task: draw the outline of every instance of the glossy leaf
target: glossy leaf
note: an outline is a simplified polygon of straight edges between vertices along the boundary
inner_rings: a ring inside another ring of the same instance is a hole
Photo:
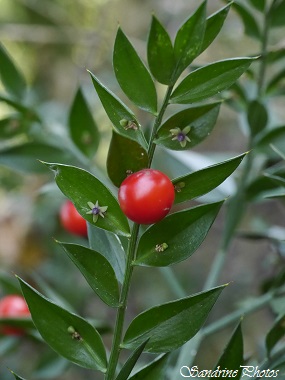
[[[199,8],[195,11],[181,27],[178,31],[175,39],[174,46],[174,52],[176,61],[175,76],[176,80],[188,65],[200,54],[203,42],[203,38],[205,30],[206,22],[206,9],[207,1],[203,1]]]
[[[156,90],[150,74],[138,55],[136,51],[121,29],[119,28],[116,36],[113,55],[113,64],[116,77],[121,88],[131,101],[143,110],[156,114],[157,110],[157,99]]]
[[[218,115],[221,103],[214,103],[196,107],[192,107],[181,111],[175,114],[165,121],[159,129],[157,133],[157,138],[154,140],[156,144],[161,145],[169,149],[176,150],[183,150],[191,148],[201,142],[207,137],[208,137],[216,122]],[[184,146],[178,139],[180,137],[173,134],[176,130],[178,134],[184,131],[187,127],[185,135],[189,138]]]
[[[253,60],[250,58],[236,58],[215,62],[213,63],[198,69],[192,72],[180,83],[171,96],[171,102],[173,103],[184,104],[191,103],[203,100],[215,95],[228,88],[248,69]]]
[[[151,308],[141,313],[132,321],[125,334],[122,346],[128,349],[135,349],[147,339],[149,339],[144,351],[150,352],[161,353],[171,351],[181,346],[193,337],[201,328],[224,287],[224,285],[204,292]],[[185,328],[185,321],[188,321],[187,328]]]
[[[90,248],[99,252],[109,261],[113,268],[115,272],[118,281],[122,284],[123,282],[125,270],[125,252],[123,247],[117,235],[114,234],[108,231],[97,228],[92,225],[88,223],[88,236]]]
[[[50,144],[43,143],[37,142],[26,142],[25,140],[24,144],[8,147],[2,150],[0,156],[0,164],[8,167],[14,170],[26,173],[41,173],[45,170],[43,166],[38,160],[55,161],[66,163],[74,162],[74,158],[72,158],[68,151],[61,149]]]
[[[155,16],[153,16],[148,40],[147,50],[148,62],[150,70],[152,74],[158,82],[166,85],[170,85],[172,81],[172,77],[175,65],[174,51],[171,40],[167,32],[163,26],[158,20]]]
[[[193,208],[184,210],[171,214],[160,222],[149,227],[143,234],[139,242],[137,253],[137,257],[134,263],[135,265],[158,266],[167,266],[184,260],[193,254],[201,244],[205,238],[218,213],[218,212],[224,201],[201,205]],[[163,243],[168,246],[162,252],[160,249]]]
[[[90,73],[94,87],[110,120],[112,123],[116,132],[121,135],[125,137],[138,142],[142,147],[146,148],[147,144],[140,126],[135,116],[131,110],[114,94],[108,89],[90,72]],[[137,128],[127,128],[122,121],[126,121],[126,123],[134,123]]]
[[[206,25],[203,42],[202,44],[201,51],[202,52],[208,48],[208,47],[213,41],[216,37],[220,31],[228,14],[231,4],[232,3],[230,3],[213,14],[206,19]]]
[[[2,44],[0,44],[0,78],[5,89],[9,93],[18,99],[22,99],[24,97],[26,89],[26,85],[25,80],[22,74],[15,65],[13,61],[6,50]]]
[[[271,27],[280,27],[284,26],[285,10],[285,2],[282,0],[278,2],[275,2],[275,4],[272,8],[272,10],[270,16],[270,23]]]
[[[248,105],[247,117],[252,136],[254,136],[261,132],[266,126],[268,121],[268,116],[267,111],[264,105],[258,100],[252,100]]]
[[[150,363],[145,366],[128,379],[130,380],[154,380],[163,379],[165,376],[166,371],[168,366],[169,354],[165,354],[161,356],[160,356]]]
[[[105,372],[107,364],[105,349],[101,338],[97,330],[90,325],[86,320],[62,308],[46,298],[21,279],[19,280],[24,296],[27,302],[35,325],[41,335],[48,345],[60,355],[72,362],[84,367]]]
[[[115,380],[127,380],[134,367],[142,353],[148,340],[147,340],[141,344],[130,356],[125,363],[121,369],[118,375]]]
[[[240,17],[242,21],[244,26],[245,32],[248,36],[259,39],[261,38],[261,35],[258,24],[256,20],[252,14],[247,8],[242,5],[238,3],[234,2],[232,5],[233,9],[237,12]]]
[[[26,380],[24,378],[18,375],[14,372],[13,371],[9,371],[12,373],[10,374],[14,374],[13,375],[16,380]]]
[[[67,255],[79,269],[94,292],[108,305],[112,307],[118,307],[119,303],[119,290],[118,285],[113,268],[106,258],[99,253],[91,249],[79,245],[63,243],[60,243]]]
[[[266,4],[266,0],[249,0],[250,4],[255,8],[260,11],[263,12]]]
[[[227,368],[228,370],[239,371],[235,377],[237,379],[241,378],[242,372],[240,367],[243,365],[243,339],[241,327],[240,323],[235,330],[230,340],[226,346],[224,351],[213,370],[219,367],[223,369]]]
[[[270,356],[272,350],[275,346],[285,335],[285,316],[284,314],[280,316],[279,316],[270,330],[267,334],[266,337],[266,343],[267,355]]]
[[[179,177],[172,180],[176,190],[175,203],[179,203],[187,201],[201,196],[216,188],[218,186],[235,171],[247,153],[214,165],[205,168],[189,174],[184,176]]]
[[[82,169],[76,167],[65,165],[49,163],[44,163],[55,173],[55,180],[59,188],[74,204],[77,210],[81,215],[85,219],[90,223],[95,225],[100,228],[125,236],[129,236],[129,227],[128,222],[125,216],[122,212],[116,199],[107,187],[94,176],[90,173]],[[98,219],[95,223],[93,220],[93,215],[89,214],[91,208],[87,202],[91,202],[95,205],[98,200],[98,206],[103,207],[107,206],[108,208],[103,217],[98,214]]]
[[[134,172],[138,171],[148,166],[148,155],[146,150],[140,145],[136,142],[132,140],[126,138],[120,135],[113,131],[112,137],[108,153],[107,162],[107,169],[108,175],[111,180],[115,186],[119,187],[124,179],[130,174]]]
[[[81,89],[79,88],[76,94],[71,107],[69,115],[69,124],[70,134],[72,139],[75,144],[86,156],[91,157],[95,154],[99,144],[100,135],[98,129]]]

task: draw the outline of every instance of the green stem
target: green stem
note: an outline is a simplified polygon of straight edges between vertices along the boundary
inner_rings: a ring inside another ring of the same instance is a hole
[[[128,247],[127,258],[126,270],[123,284],[120,299],[120,305],[118,309],[117,314],[114,332],[112,347],[109,362],[108,369],[105,376],[105,380],[113,380],[115,375],[121,349],[120,346],[121,343],[124,324],[125,314],[127,306],[128,297],[133,269],[132,263],[135,257],[137,238],[138,240],[139,225],[134,223],[131,236]]]

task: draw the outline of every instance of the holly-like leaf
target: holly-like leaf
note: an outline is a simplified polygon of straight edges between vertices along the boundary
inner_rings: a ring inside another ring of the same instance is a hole
[[[120,135],[113,131],[112,137],[108,153],[107,162],[107,169],[108,175],[111,180],[115,186],[119,187],[124,179],[130,174],[134,172],[138,171],[148,166],[148,155],[145,149],[135,141],[126,138]]]
[[[223,369],[226,368],[229,370],[237,371],[235,378],[238,379],[242,376],[241,366],[243,365],[243,339],[241,327],[241,324],[239,323],[226,347],[219,360],[217,364],[214,368],[214,370],[219,367]]]
[[[134,48],[122,30],[119,28],[116,36],[113,55],[113,64],[116,77],[120,86],[124,92],[132,102],[142,109],[152,113],[156,115],[157,109],[157,96],[155,86],[150,74]]]
[[[115,275],[115,273],[111,265],[105,257],[99,253],[91,249],[79,245],[64,243],[60,243],[67,255],[71,259],[81,272],[92,289],[106,304],[112,307],[118,307],[119,303],[119,290],[117,281]]]
[[[115,380],[127,380],[134,367],[142,353],[148,340],[147,340],[141,344],[130,356],[121,369],[118,375]]]
[[[143,147],[147,150],[147,143],[138,121],[132,111],[114,94],[101,83],[95,76],[95,75],[89,72],[91,76],[94,87],[110,120],[112,123],[116,132],[121,135],[129,139],[136,141]]]
[[[137,257],[133,265],[148,266],[167,266],[184,260],[193,254],[201,244],[205,238],[218,213],[223,201],[201,205],[196,207],[184,210],[171,214],[160,222],[149,227],[143,234],[140,239],[137,252]]]
[[[248,105],[248,110],[247,114],[248,124],[249,124],[252,136],[254,136],[261,132],[266,126],[268,121],[268,114],[266,109],[264,105],[258,100],[252,100]]]
[[[285,316],[284,314],[280,316],[279,316],[272,327],[269,331],[266,336],[266,343],[267,355],[270,356],[272,350],[275,346],[285,335]]]
[[[176,190],[175,203],[179,203],[193,199],[201,196],[216,188],[218,186],[235,171],[245,156],[247,154],[245,153],[238,156],[220,163],[213,165],[189,174],[176,178],[172,180]]]
[[[184,104],[191,103],[203,100],[215,95],[228,88],[246,71],[252,62],[254,58],[234,58],[221,61],[215,62],[191,72],[178,86],[171,95],[171,103]]]
[[[47,166],[55,173],[55,180],[61,192],[72,201],[80,215],[90,223],[95,225],[100,228],[110,231],[119,235],[129,236],[129,227],[128,222],[125,216],[122,212],[116,199],[107,187],[92,174],[82,169],[76,167],[54,163],[43,163]],[[98,218],[94,222],[94,215],[90,214],[92,208],[91,203],[98,209],[108,207],[102,214],[95,214]],[[95,205],[98,200],[98,206]]]
[[[201,142],[207,137],[208,137],[216,122],[218,115],[221,103],[208,104],[202,106],[185,109],[175,114],[165,121],[159,129],[155,141],[156,144],[161,145],[169,149],[176,150],[183,150],[191,148]]]
[[[122,345],[125,348],[134,350],[147,339],[149,339],[144,351],[150,352],[161,353],[171,351],[181,346],[193,337],[201,328],[224,287],[224,285],[204,292],[154,307],[147,310],[138,315],[131,323],[126,332]]]
[[[22,74],[15,65],[13,61],[6,50],[2,44],[0,44],[0,78],[6,91],[14,97],[18,99],[22,99],[24,97],[26,89],[26,83],[24,78]]]
[[[120,240],[119,240],[118,236],[108,231],[97,228],[92,225],[88,223],[88,237],[90,248],[99,252],[107,259],[112,266],[115,272],[117,280],[122,284],[123,282],[125,270],[125,252]]]
[[[193,13],[181,27],[178,31],[175,39],[174,46],[174,53],[176,62],[175,75],[176,80],[188,65],[200,54],[203,43],[203,38],[205,30],[206,22],[206,9],[207,1],[203,1],[199,8]]]
[[[163,379],[165,376],[166,371],[168,366],[169,354],[165,354],[160,356],[150,363],[145,366],[128,379],[131,380],[152,380]]]
[[[220,31],[228,14],[231,4],[232,3],[230,3],[213,14],[206,19],[206,26],[205,30],[204,37],[200,53],[207,49],[207,48],[213,41],[216,37]]]
[[[77,91],[72,104],[69,115],[69,124],[70,134],[72,139],[75,144],[86,156],[91,157],[95,154],[99,144],[100,136],[98,129],[81,89],[79,88]]]
[[[52,302],[45,297],[20,278],[18,278],[25,298],[29,307],[32,317],[34,323],[39,332],[48,345],[60,355],[72,362],[84,367],[105,372],[107,365],[106,352],[101,337],[95,328],[91,325],[83,318],[71,313]]]
[[[238,14],[240,17],[242,21],[244,26],[245,32],[248,36],[258,39],[260,39],[261,35],[258,24],[256,20],[250,11],[245,7],[239,3],[233,2],[232,6]]]
[[[148,40],[147,50],[148,62],[150,70],[152,74],[158,82],[163,84],[170,85],[172,81],[172,77],[175,65],[174,51],[171,40],[167,32],[163,26],[158,20],[155,16],[153,16]]]

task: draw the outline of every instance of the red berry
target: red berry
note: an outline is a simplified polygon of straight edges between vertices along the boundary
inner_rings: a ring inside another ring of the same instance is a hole
[[[30,316],[30,312],[28,308],[27,304],[25,300],[22,296],[18,295],[9,295],[4,297],[0,301],[0,317],[5,318],[13,318],[26,317]],[[0,332],[5,335],[22,335],[25,331],[21,328],[6,325],[1,327]]]
[[[175,195],[174,187],[170,179],[163,173],[157,170],[151,169],[144,169],[128,176],[122,183],[119,189],[118,197],[121,209],[128,218],[133,221],[140,224],[151,224],[156,223],[165,217],[170,210],[174,201]]]
[[[61,224],[64,228],[64,229],[73,234],[81,236],[87,237],[87,225],[85,220],[78,212],[73,204],[70,200],[68,200],[61,206],[60,213],[60,220]]]

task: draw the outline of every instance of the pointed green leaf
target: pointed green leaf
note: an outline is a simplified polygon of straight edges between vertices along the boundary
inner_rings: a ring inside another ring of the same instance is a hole
[[[166,371],[168,366],[169,354],[165,354],[160,356],[150,363],[145,366],[128,379],[131,380],[153,380],[164,379],[165,377]]]
[[[214,368],[214,370],[219,367],[222,369],[226,369],[236,371],[236,375],[235,378],[238,379],[241,377],[242,373],[241,367],[243,364],[243,339],[241,327],[241,324],[239,323],[226,347],[217,364]]]
[[[264,105],[258,100],[252,100],[248,105],[247,117],[252,136],[254,136],[261,132],[266,126],[268,121],[268,114],[266,109]]]
[[[131,101],[143,110],[156,114],[157,110],[157,96],[154,84],[150,74],[134,48],[121,29],[119,28],[116,36],[113,55],[113,64],[116,77],[121,88]]]
[[[205,30],[206,22],[206,9],[207,1],[203,1],[199,8],[195,11],[181,27],[178,31],[175,39],[174,46],[174,52],[176,61],[175,78],[176,80],[188,65],[200,54],[203,43],[203,39]]]
[[[61,164],[45,163],[55,174],[55,180],[59,188],[73,203],[78,211],[84,219],[100,228],[125,236],[129,236],[129,227],[128,222],[125,216],[122,212],[116,199],[107,187],[94,176],[90,173],[82,169],[75,167]],[[93,221],[93,215],[88,213],[91,211],[90,202],[95,205],[98,200],[98,206],[102,207],[107,206],[108,208],[103,217],[99,214],[96,222]]]
[[[193,208],[184,210],[171,214],[160,222],[149,227],[143,234],[139,242],[137,253],[137,257],[134,263],[136,265],[159,266],[167,266],[184,260],[193,254],[201,244],[205,238],[218,213],[218,212],[224,201],[201,205]],[[160,247],[163,247],[163,243],[167,245],[165,249],[161,251]]]
[[[181,111],[175,114],[165,121],[159,129],[157,133],[157,138],[154,140],[156,144],[161,145],[169,149],[176,150],[182,150],[189,149],[203,141],[210,133],[215,125],[218,115],[221,103],[214,103],[196,107],[192,107]],[[186,131],[185,136],[187,136],[186,144],[184,144],[178,140],[180,131],[182,132]]]
[[[133,140],[138,142],[142,147],[147,148],[147,143],[144,136],[138,121],[133,113],[126,105],[101,83],[99,81],[91,72],[89,72],[91,76],[94,87],[110,120],[112,123],[116,132],[121,135],[125,137]],[[134,123],[138,128],[131,128],[126,125],[124,127],[124,120],[126,123]]]
[[[267,355],[270,356],[272,349],[275,347],[276,343],[280,341],[285,335],[285,316],[284,314],[280,316],[279,316],[272,327],[269,331],[266,336],[266,343]]]
[[[276,1],[272,8],[272,10],[270,14],[270,23],[271,27],[280,27],[284,26],[285,10],[285,1],[283,0],[279,1]]]
[[[148,62],[150,70],[152,74],[158,82],[168,85],[172,84],[171,83],[172,77],[175,65],[174,51],[171,40],[167,32],[163,26],[158,20],[155,16],[153,16],[149,35],[147,48]]]
[[[134,172],[138,171],[148,166],[148,155],[145,149],[135,141],[126,138],[120,135],[113,131],[112,137],[108,153],[107,162],[107,169],[108,175],[111,180],[115,186],[119,187],[124,179],[130,174]]]
[[[79,88],[74,98],[73,103],[70,110],[69,117],[69,124],[70,134],[72,139],[75,144],[86,156],[90,157],[94,156],[99,144],[100,135],[98,129],[81,89]]]
[[[278,86],[281,81],[284,80],[285,76],[285,69],[280,70],[282,71],[277,72],[270,80],[267,85],[266,92],[270,94],[271,93],[278,93]]]
[[[118,281],[122,284],[124,279],[125,267],[126,263],[125,256],[125,252],[120,240],[119,240],[118,236],[108,231],[97,228],[92,225],[88,223],[88,236],[90,248],[99,252],[107,259],[112,266],[115,272]]]
[[[258,24],[256,20],[252,14],[247,8],[240,4],[235,2],[233,2],[232,6],[238,14],[240,17],[242,21],[244,26],[245,32],[248,36],[259,39],[261,38],[261,35]]]
[[[285,132],[285,126],[279,126],[272,129],[267,128],[258,135],[256,137],[254,141],[254,146],[260,148],[266,149],[266,150],[270,149],[271,151],[270,144],[277,144],[281,141],[284,140]]]
[[[206,19],[206,27],[204,35],[203,43],[201,49],[201,53],[208,48],[208,47],[213,41],[216,37],[220,31],[228,14],[231,4],[232,3],[230,3],[213,14]]]
[[[172,180],[176,190],[175,203],[179,203],[187,201],[203,195],[214,189],[218,186],[235,171],[243,159],[245,157],[246,153],[238,156],[220,163],[213,165],[189,174],[184,176],[179,177]]]
[[[252,58],[235,58],[216,62],[213,63],[198,69],[192,72],[180,83],[171,96],[171,102],[180,104],[191,103],[203,100],[215,95],[228,88],[248,69],[253,60]]]
[[[107,364],[106,353],[102,340],[97,330],[84,319],[62,308],[46,298],[24,281],[18,277],[25,298],[29,307],[32,317],[34,323],[39,332],[48,345],[60,355],[72,362],[84,367],[105,372]]]
[[[266,4],[266,0],[249,0],[250,4],[255,8],[260,11],[263,12]]]
[[[123,366],[115,380],[127,380],[134,367],[142,353],[148,340],[147,340],[141,344],[130,356]]]
[[[71,259],[81,272],[94,292],[108,305],[112,307],[118,307],[119,303],[119,290],[114,271],[111,265],[105,257],[99,253],[91,249],[79,245],[63,243],[60,243],[67,255]]]
[[[22,377],[21,377],[11,370],[10,371],[12,375],[13,373],[14,378],[17,380],[26,380]]]
[[[126,332],[122,345],[123,348],[131,349],[135,349],[143,342],[147,339],[149,339],[144,351],[159,353],[171,351],[181,346],[193,337],[201,328],[224,287],[222,286],[207,291],[148,309],[137,316],[131,323]],[[185,321],[188,321],[187,328],[185,328]]]
[[[2,44],[0,44],[0,78],[7,92],[14,96],[14,97],[18,99],[22,99],[25,95],[26,85],[25,80],[21,72],[17,68],[13,62],[13,61],[6,50]]]

